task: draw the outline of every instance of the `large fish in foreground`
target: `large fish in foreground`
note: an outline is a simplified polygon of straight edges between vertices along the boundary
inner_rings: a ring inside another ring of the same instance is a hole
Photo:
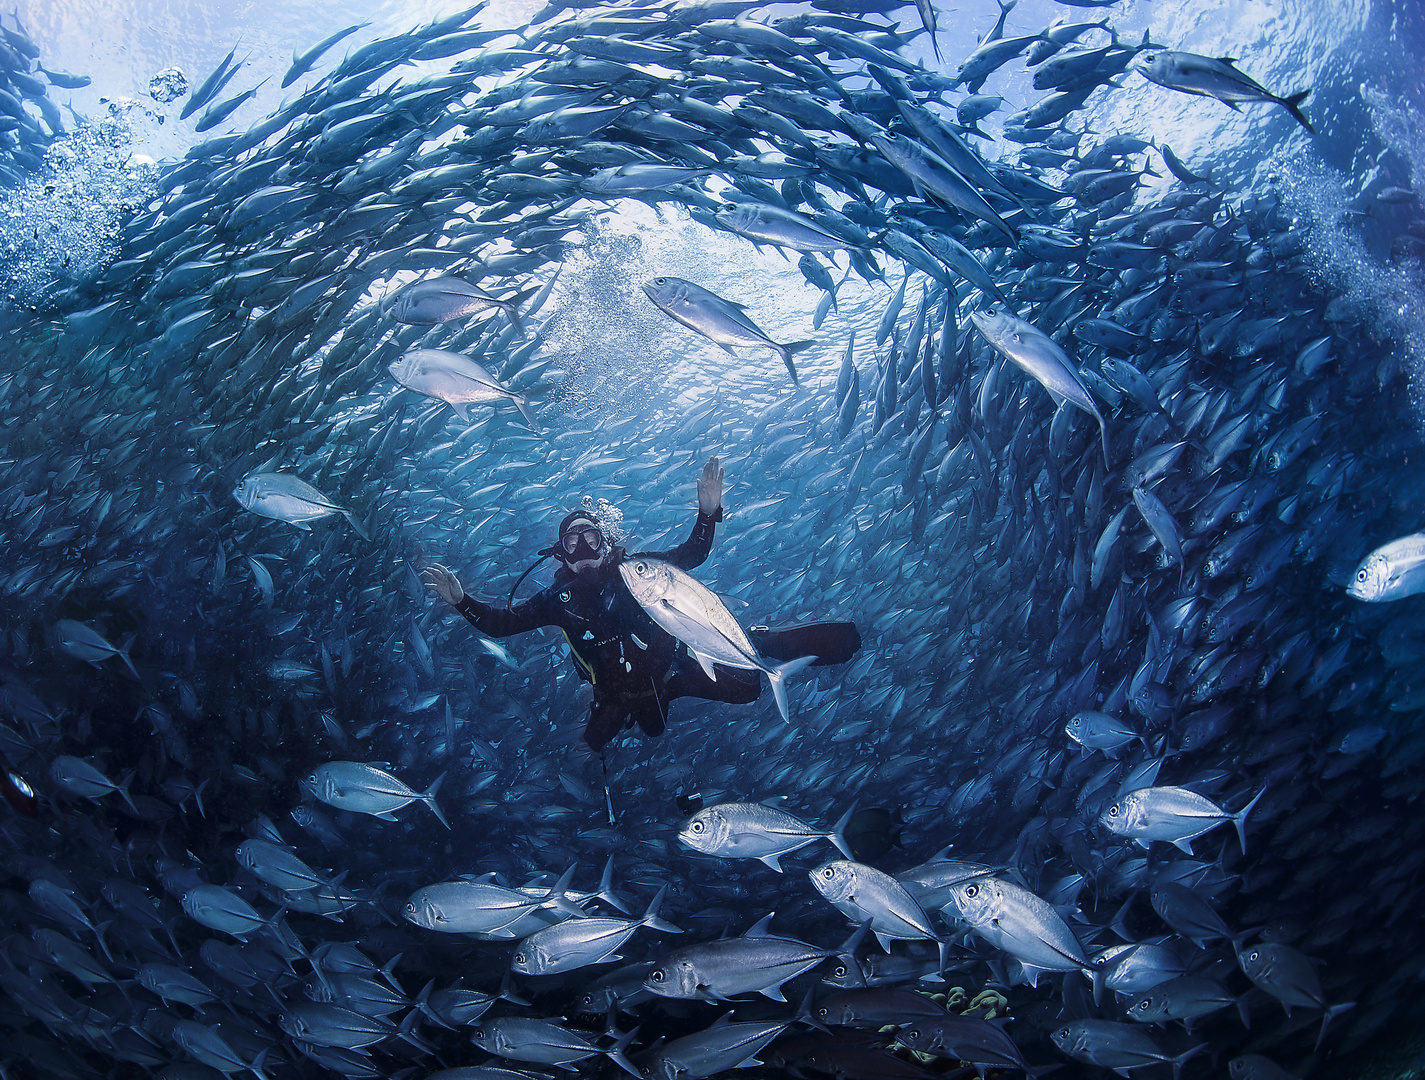
[[[792,355],[809,347],[813,342],[809,340],[781,344],[772,340],[745,315],[743,305],[725,299],[691,282],[675,277],[659,277],[643,286],[643,291],[654,304],[672,318],[731,352],[733,346],[764,346],[773,349],[781,356],[795,384],[799,382]]]
[[[1425,533],[1414,533],[1389,542],[1373,550],[1362,560],[1346,588],[1348,595],[1361,601],[1378,602],[1395,600],[1425,591]]]
[[[1269,102],[1281,105],[1308,131],[1314,134],[1314,130],[1298,106],[1310,94],[1309,90],[1285,97],[1275,95],[1234,66],[1235,60],[1230,57],[1214,58],[1188,52],[1172,50],[1156,50],[1134,59],[1133,67],[1149,80],[1165,87],[1189,94],[1212,97],[1235,109],[1243,102]]]
[[[715,662],[734,668],[762,671],[768,678],[783,721],[790,720],[784,680],[812,663],[817,657],[803,657],[778,665],[763,659],[744,631],[717,595],[676,566],[659,560],[643,557],[620,563],[619,572],[632,595],[658,625],[686,645],[710,679],[716,681]]]
[[[971,312],[969,318],[995,350],[1041,383],[1058,402],[1065,400],[1094,416],[1099,423],[1105,462],[1110,460],[1105,421],[1077,369],[1064,351],[1048,336],[1032,324],[998,307],[990,307],[980,311]]]
[[[289,523],[304,531],[310,531],[309,522],[338,514],[343,515],[362,539],[370,539],[350,510],[337,505],[316,488],[297,477],[280,473],[253,473],[244,478],[233,491],[234,497],[243,508],[260,516]]]

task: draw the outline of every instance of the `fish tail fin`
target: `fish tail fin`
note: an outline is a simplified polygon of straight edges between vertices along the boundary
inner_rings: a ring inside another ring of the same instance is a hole
[[[1111,467],[1111,463],[1108,439],[1106,422],[1100,410],[1095,407],[1094,414],[1098,422],[1100,427],[1102,447],[1106,466]]]
[[[1286,97],[1278,99],[1278,103],[1284,106],[1293,117],[1309,132],[1314,135],[1315,131],[1300,109],[1300,105],[1311,92],[1310,87],[1308,89]]]
[[[611,854],[606,862],[598,890],[594,895],[616,909],[626,914],[631,914],[630,910],[625,903],[613,890],[612,883],[613,855]]]
[[[1172,1065],[1174,1080],[1179,1077],[1182,1066],[1192,1057],[1207,1047],[1207,1043],[1201,1043],[1178,1055],[1169,1059],[1168,1063]]]
[[[792,358],[794,354],[801,352],[815,344],[815,340],[802,340],[789,343],[778,345],[778,349],[795,385],[800,385],[795,366]]]
[[[826,836],[848,860],[854,861],[855,857],[846,839],[844,831],[855,812],[857,808],[858,800],[853,800],[852,804]]]
[[[640,1028],[636,1027],[627,1033],[620,1036],[612,1048],[604,1052],[608,1058],[638,1080],[642,1080],[642,1073],[627,1058],[624,1052],[637,1034]],[[615,1034],[611,1029],[610,1034]]]
[[[1323,1014],[1321,1025],[1313,1052],[1319,1051],[1327,1025],[1334,1017],[1352,1009],[1356,1006],[1356,1002],[1350,1001],[1327,1007]]]
[[[667,891],[666,883],[660,889],[653,899],[641,920],[642,924],[656,930],[667,933],[682,933],[681,928],[662,919],[657,915]]]
[[[836,951],[836,956],[847,966],[847,987],[862,987],[866,985],[864,972],[854,955],[870,929],[872,920],[868,918],[859,924],[857,928]]]
[[[500,985],[497,997],[518,1006],[529,1006],[530,1002],[526,1000],[514,992],[512,972],[506,969]]]
[[[371,537],[367,529],[363,526],[355,515],[350,511],[342,510],[343,514],[353,529],[361,539],[370,542]]]
[[[422,989],[414,1002],[414,1009],[438,1026],[452,1031],[457,1030],[429,1005],[429,997],[437,981],[432,977]]]
[[[518,312],[519,305],[540,290],[543,285],[537,285],[521,291],[508,298],[500,304],[521,338],[528,336],[525,326]]]
[[[449,822],[435,801],[435,795],[448,773],[443,771],[430,786],[420,795],[421,799],[442,824],[449,830],[451,827]]]
[[[816,656],[806,656],[778,665],[769,666],[766,671],[778,709],[784,722],[789,722],[789,710],[785,686],[785,679],[815,662]]]
[[[1245,834],[1245,819],[1266,792],[1267,788],[1265,785],[1260,792],[1240,811],[1231,816],[1238,833],[1242,851],[1246,853]]]
[[[567,894],[577,867],[576,863],[569,867],[550,889],[545,904],[559,910],[572,917],[581,918],[587,918],[589,913],[568,899]]]
[[[136,680],[140,680],[139,674],[129,655],[135,635],[131,635],[115,650],[115,654],[124,662]]]
[[[528,425],[537,432],[541,429],[535,417],[529,406],[526,397],[522,394],[513,394],[512,399],[521,413]]]
[[[813,1009],[817,983],[813,981],[799,1005],[793,1018],[794,1022],[800,1022],[805,1023],[811,1027],[829,1035],[831,1031],[816,1018]]]
[[[114,785],[114,789],[119,793],[132,811],[137,815],[137,810],[129,791],[129,787],[135,774],[136,770],[131,770]]]

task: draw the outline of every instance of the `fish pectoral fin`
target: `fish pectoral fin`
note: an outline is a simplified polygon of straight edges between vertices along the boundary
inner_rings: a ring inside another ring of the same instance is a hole
[[[310,525],[305,522],[288,522],[300,530],[310,532],[311,530]]]
[[[778,861],[780,853],[776,853],[759,857],[759,860],[778,873],[783,873]]]
[[[470,419],[468,405],[467,403],[450,403],[452,409],[462,422],[469,423]]]
[[[773,1000],[785,1003],[787,999],[781,991],[780,985],[774,985],[774,986],[763,988],[757,992]]]
[[[711,681],[717,682],[712,659],[701,653],[689,647],[690,652]]]

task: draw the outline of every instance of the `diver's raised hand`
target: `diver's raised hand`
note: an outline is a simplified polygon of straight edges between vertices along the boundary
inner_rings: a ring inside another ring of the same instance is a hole
[[[439,597],[452,606],[459,605],[464,597],[463,589],[456,575],[441,564],[433,564],[422,570],[422,576],[427,586],[435,591]]]
[[[716,456],[712,456],[706,463],[697,484],[699,512],[704,517],[715,517],[721,505],[723,471]]]

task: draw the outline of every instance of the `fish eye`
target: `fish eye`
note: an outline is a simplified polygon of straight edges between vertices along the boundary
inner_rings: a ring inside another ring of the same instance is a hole
[[[1358,581],[1363,582],[1367,581],[1368,574],[1365,568],[1363,568],[1358,571],[1356,576]]]
[[[829,880],[833,879],[835,876],[834,868],[828,867],[823,869],[822,873],[823,877]]]
[[[913,1040],[918,1040],[920,1036],[919,1030],[915,1029],[906,1033],[906,1038]]]
[[[655,279],[655,284],[660,286],[666,284],[667,280],[665,277],[660,277]]]
[[[405,911],[409,913],[414,913],[416,910],[416,905],[412,902],[405,904]]]
[[[965,895],[969,898],[973,898],[978,894],[979,886],[974,884],[966,886]]]
[[[821,1007],[817,1009],[817,1017],[825,1021],[829,1013],[829,1009],[826,1007]]]
[[[1258,960],[1260,955],[1258,950],[1254,950],[1248,954],[1248,959],[1254,962]]]
[[[833,971],[833,977],[839,979],[844,978],[847,973],[847,967],[843,964],[838,964]]]
[[[690,831],[696,833],[702,832],[704,828],[704,824],[699,821],[695,821],[690,826]]]
[[[666,973],[661,969],[657,969],[652,972],[650,976],[651,981],[660,983],[666,980]]]
[[[1116,817],[1119,812],[1119,808],[1117,804],[1109,806],[1108,813],[1110,817]]]
[[[514,962],[518,964],[524,964],[526,960],[524,952],[516,952],[513,957]]]

